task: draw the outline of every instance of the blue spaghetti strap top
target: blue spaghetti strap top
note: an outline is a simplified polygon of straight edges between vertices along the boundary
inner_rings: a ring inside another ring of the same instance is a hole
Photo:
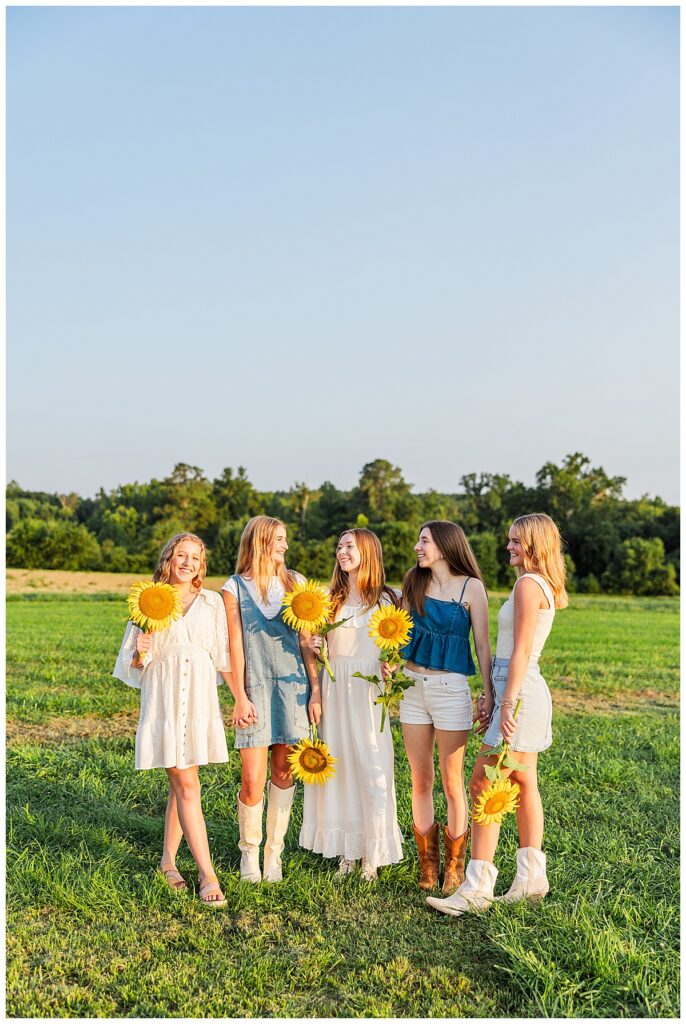
[[[403,658],[425,668],[458,673],[467,676],[476,674],[469,641],[471,620],[468,608],[462,602],[465,589],[471,577],[467,577],[459,601],[447,601],[425,597],[424,602],[424,614],[420,615],[415,609],[412,614],[414,625],[411,639],[402,652]]]

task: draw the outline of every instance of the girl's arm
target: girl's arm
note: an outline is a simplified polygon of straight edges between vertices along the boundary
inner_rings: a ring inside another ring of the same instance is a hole
[[[299,643],[304,666],[310,682],[311,694],[308,709],[310,722],[317,726],[321,719],[322,708],[320,687],[316,663],[316,655],[310,645],[310,634],[303,630],[299,635]]]
[[[222,597],[226,611],[229,637],[229,644],[231,663],[231,672],[223,675],[226,682],[230,689],[234,699],[233,722],[235,726],[240,720],[245,724],[251,724],[257,720],[256,708],[249,699],[245,690],[245,659],[243,643],[242,627],[238,600],[228,591],[222,590]]]
[[[479,701],[477,707],[480,725],[486,725],[492,713],[494,701],[490,678],[491,672],[492,658],[489,631],[487,594],[483,585],[478,579],[474,579],[469,582],[469,609],[476,654],[483,686],[484,696]]]
[[[510,659],[505,693],[501,704],[500,723],[501,731],[505,740],[509,742],[515,731],[514,708],[528,667],[535,632],[538,620],[538,613],[545,598],[539,585],[532,579],[524,577],[515,584],[514,591],[514,649]]]

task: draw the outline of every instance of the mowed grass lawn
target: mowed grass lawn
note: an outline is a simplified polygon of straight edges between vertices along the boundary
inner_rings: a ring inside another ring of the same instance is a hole
[[[138,695],[109,676],[127,617],[123,597],[33,595],[8,599],[8,678],[7,1015],[13,1017],[293,1017],[377,1017],[678,1016],[678,602],[668,599],[577,598],[558,618],[542,664],[556,704],[553,747],[540,758],[551,894],[539,905],[494,906],[484,914],[456,920],[429,912],[416,885],[416,855],[412,841],[409,774],[398,722],[393,722],[400,824],[406,838],[404,863],[383,870],[376,885],[336,876],[336,865],[297,848],[303,798],[297,795],[285,855],[285,881],[276,886],[240,884],[236,800],[240,771],[239,755],[232,751],[230,764],[202,769],[204,805],[216,867],[229,902],[226,910],[211,912],[200,905],[195,892],[173,894],[156,874],[167,790],[164,771],[136,772],[132,766]],[[500,872],[496,893],[508,887],[515,869],[516,831],[512,817],[504,828],[496,865]],[[194,885],[197,875],[184,846],[178,864]],[[444,803],[437,786],[437,818],[445,820]],[[479,746],[470,740],[468,771]],[[492,601],[493,627],[503,597]],[[228,710],[229,692],[222,686],[222,705]]]

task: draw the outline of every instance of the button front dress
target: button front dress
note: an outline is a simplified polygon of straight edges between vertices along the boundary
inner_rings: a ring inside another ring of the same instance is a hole
[[[394,753],[390,722],[380,733],[381,707],[373,703],[378,691],[369,683],[352,675],[357,670],[365,675],[380,674],[379,650],[368,635],[369,620],[375,609],[364,611],[359,606],[343,605],[337,618],[349,620],[327,636],[329,658],[336,681],[332,682],[324,670],[321,675],[323,717],[318,731],[337,760],[335,776],[322,786],[305,786],[303,820],[299,841],[301,846],[327,857],[344,857],[349,860],[366,858],[372,868],[402,860],[402,836],[398,825],[394,776]]]
[[[153,633],[151,649],[144,657],[142,671],[132,665],[139,628],[128,623],[113,675],[128,685],[141,690],[141,707],[135,747],[135,768],[140,769],[163,767],[185,768],[190,766],[228,761],[228,751],[216,686],[222,681],[219,671],[230,672],[228,632],[225,610],[221,596],[211,591],[201,590],[183,617],[177,620],[167,629]]]

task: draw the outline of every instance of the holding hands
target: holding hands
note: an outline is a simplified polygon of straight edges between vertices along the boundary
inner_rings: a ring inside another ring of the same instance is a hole
[[[235,727],[246,728],[258,721],[258,717],[256,709],[253,703],[248,698],[244,693],[241,697],[236,698],[233,712],[232,723]]]
[[[494,701],[493,697],[491,693],[482,693],[477,700],[477,705],[476,716],[474,719],[475,727],[474,731],[478,734],[483,734],[487,728],[493,711]]]

